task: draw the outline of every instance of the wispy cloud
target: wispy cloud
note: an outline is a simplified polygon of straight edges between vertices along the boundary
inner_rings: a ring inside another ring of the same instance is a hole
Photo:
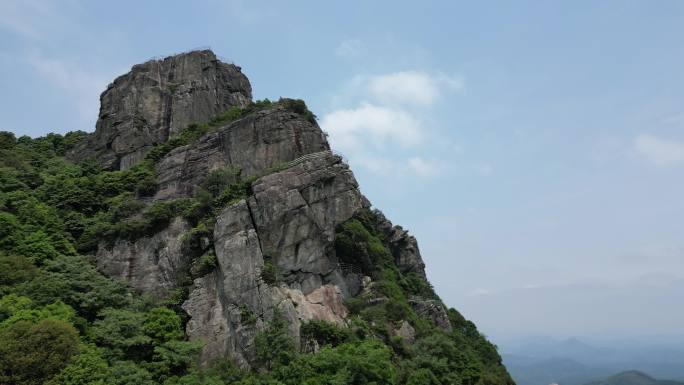
[[[335,109],[324,115],[321,120],[321,125],[329,134],[333,147],[341,151],[349,157],[351,162],[378,174],[413,175],[424,177],[435,177],[444,169],[443,164],[439,159],[427,158],[420,154],[422,146],[429,140],[429,128],[423,121],[430,113],[429,109],[449,91],[457,91],[463,88],[463,81],[461,77],[415,70],[375,75],[360,75],[353,77],[345,89],[341,92],[342,98],[352,101],[352,107]]]
[[[662,138],[651,135],[639,135],[633,139],[633,148],[637,155],[651,163],[660,166],[665,166],[680,165],[684,164],[684,142],[671,139]]]
[[[416,145],[421,139],[418,120],[409,113],[396,109],[369,104],[364,104],[356,108],[335,110],[323,117],[321,124],[327,131],[332,141],[338,149],[344,152],[355,152],[366,146],[370,146],[375,150],[381,150],[388,145],[397,144],[403,147],[411,147]]]
[[[440,97],[442,92],[446,89],[455,90],[459,90],[463,88],[463,82],[462,78],[440,74],[432,74],[420,71],[403,71],[388,74],[368,77],[367,81],[369,93],[378,100],[386,104],[419,105],[423,106],[432,105]]]

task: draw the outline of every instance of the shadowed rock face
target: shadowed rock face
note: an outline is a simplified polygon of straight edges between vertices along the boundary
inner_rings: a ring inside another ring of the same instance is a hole
[[[252,96],[250,83],[239,67],[219,61],[211,50],[189,52],[159,60],[153,60],[134,66],[130,72],[117,78],[102,94],[100,111],[95,131],[84,144],[75,149],[69,156],[73,159],[78,160],[95,157],[108,169],[126,169],[139,162],[152,145],[162,143],[191,123],[203,122],[233,106],[244,107],[250,103]]]
[[[177,286],[179,273],[186,271],[188,263],[182,251],[182,237],[190,228],[187,223],[180,218],[176,218],[168,227],[160,232],[149,237],[144,237],[134,242],[119,239],[110,247],[104,243],[99,248],[96,257],[98,269],[107,275],[127,280],[136,290],[146,293],[158,298],[167,297]]]

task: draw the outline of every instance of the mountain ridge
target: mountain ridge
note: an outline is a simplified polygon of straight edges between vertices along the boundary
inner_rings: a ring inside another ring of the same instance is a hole
[[[613,375],[603,380],[590,382],[585,385],[682,385],[684,382],[681,382],[669,380],[657,380],[640,371],[634,370],[630,370]]]
[[[6,345],[3,352],[19,361],[0,361],[1,380],[11,383],[33,383],[51,378],[58,383],[76,383],[73,377],[134,371],[140,382],[177,383],[231,383],[239,380],[290,384],[346,383],[419,384],[426,383],[513,384],[494,346],[480,334],[474,324],[443,304],[428,281],[416,239],[401,227],[393,224],[364,197],[349,166],[332,151],[313,114],[302,100],[251,101],[251,86],[238,67],[219,62],[211,51],[194,51],[137,65],[113,82],[102,95],[100,114],[94,134],[77,132],[34,139],[2,133],[0,147],[3,154],[0,181],[3,241],[0,256],[12,272],[0,270],[0,339],[18,343]],[[42,327],[45,322],[61,322],[72,347],[43,374],[23,368],[19,348],[32,334],[19,334],[19,328]],[[100,370],[85,369],[96,363]]]

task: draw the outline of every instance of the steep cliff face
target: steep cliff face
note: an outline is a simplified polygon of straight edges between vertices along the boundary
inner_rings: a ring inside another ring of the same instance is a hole
[[[107,169],[125,169],[139,163],[151,146],[162,143],[191,123],[205,121],[232,106],[247,106],[251,100],[251,85],[239,67],[219,61],[211,50],[187,52],[160,60],[153,60],[134,66],[130,72],[115,79],[101,95],[101,105],[95,133],[68,155],[73,159],[97,158]]]
[[[210,117],[231,107],[243,107],[233,120],[214,126],[196,139],[165,150],[151,165],[157,183],[155,191],[143,202],[147,206],[183,202],[195,209],[208,199],[221,204],[189,216],[179,210],[164,229],[130,239],[102,240],[95,255],[100,271],[127,281],[140,292],[164,300],[179,292],[186,293],[181,306],[188,316],[186,334],[190,339],[204,342],[200,359],[204,366],[226,357],[246,368],[255,361],[254,337],[275,317],[284,317],[295,344],[304,350],[300,327],[307,322],[320,320],[346,328],[350,323],[350,314],[364,310],[374,332],[387,337],[398,336],[411,345],[428,329],[451,334],[456,327],[467,331],[470,326],[445,308],[427,281],[425,267],[415,238],[371,208],[347,164],[330,150],[326,137],[304,104],[286,99],[278,103],[251,104],[250,84],[237,67],[219,62],[210,51],[198,51],[135,66],[131,72],[117,79],[102,96],[102,106],[96,132],[70,156],[79,159],[94,156],[107,167],[126,169],[144,160],[144,154],[181,132],[185,125],[208,121]],[[211,197],[207,183],[213,178],[224,185]],[[208,268],[197,269],[201,253],[212,261]],[[385,321],[374,320],[379,313]]]
[[[154,198],[164,200],[173,199],[192,195],[197,185],[213,170],[230,167],[240,171],[242,177],[250,177],[261,173],[268,169],[307,154],[323,151],[329,149],[326,139],[319,127],[301,116],[279,106],[266,110],[258,111],[204,136],[196,143],[176,148],[160,161],[156,167],[157,179],[159,188]]]

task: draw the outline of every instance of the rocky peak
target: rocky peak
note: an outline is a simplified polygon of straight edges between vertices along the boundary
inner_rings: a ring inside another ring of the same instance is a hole
[[[416,239],[400,226],[395,226],[378,211],[372,211],[348,165],[330,149],[325,135],[303,101],[290,99],[252,103],[250,85],[238,67],[220,62],[210,51],[196,51],[134,66],[131,72],[116,79],[103,94],[97,130],[77,153],[79,158],[95,156],[110,168],[125,169],[137,163],[154,147],[149,165],[155,181],[155,191],[143,199],[153,209],[162,207],[174,212],[169,222],[144,236],[121,237],[100,243],[94,257],[101,272],[128,281],[135,289],[161,301],[179,292],[187,294],[181,306],[188,318],[187,337],[205,343],[199,358],[203,366],[227,357],[244,368],[255,362],[255,335],[265,329],[277,313],[284,318],[294,343],[304,351],[308,342],[301,339],[300,327],[312,321],[324,321],[344,328],[349,325],[347,301],[385,313],[387,308],[399,309],[398,318],[387,325],[387,331],[413,342],[417,337],[409,312],[447,333],[452,330],[446,309],[428,284]],[[167,139],[192,124],[212,120],[213,126],[192,139],[179,144]],[[206,186],[213,184],[222,190],[211,196]],[[224,120],[218,116],[235,106]]]
[[[130,72],[115,79],[100,96],[101,105],[95,132],[69,155],[73,160],[96,158],[108,169],[126,169],[138,163],[153,145],[162,143],[191,123],[203,122],[233,106],[244,107],[251,103],[252,95],[250,82],[238,66],[221,62],[211,50],[200,50],[183,53],[158,60],[153,60],[133,66]]]

